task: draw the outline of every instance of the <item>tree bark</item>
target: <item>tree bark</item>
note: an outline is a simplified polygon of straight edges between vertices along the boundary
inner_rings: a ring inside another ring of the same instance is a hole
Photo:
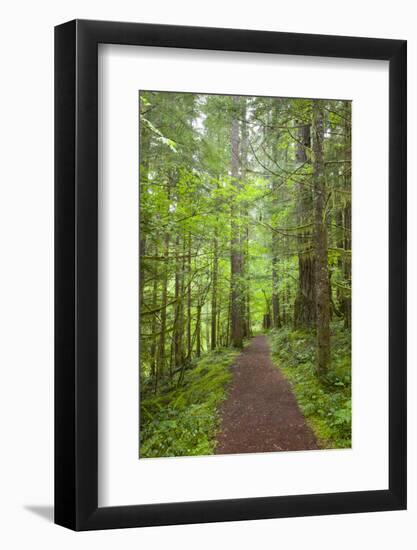
[[[192,296],[191,275],[192,277],[191,268],[191,254],[192,242],[191,233],[189,233],[188,238],[188,247],[187,270],[187,276],[188,278],[187,282],[188,286],[187,293],[187,361],[191,360],[192,348],[191,328],[192,320],[192,316],[191,312],[192,306]]]
[[[352,235],[351,230],[352,226],[351,219],[351,204],[350,195],[348,195],[349,198],[344,206],[343,215],[344,239],[344,248],[346,252],[344,257],[343,268],[344,280],[349,287],[349,291],[345,292],[343,308],[344,317],[345,321],[344,325],[346,329],[351,329],[351,252],[352,246],[351,237]],[[345,136],[345,159],[351,159],[351,117],[346,115],[344,126]],[[351,176],[350,171],[344,175],[345,183],[345,188],[351,188]],[[345,111],[350,113],[351,106],[347,100],[344,103]]]
[[[243,330],[241,314],[242,308],[242,286],[241,282],[242,268],[242,263],[239,222],[235,219],[239,214],[239,209],[236,204],[232,204],[231,211],[231,338],[232,346],[236,348],[243,348]],[[239,123],[237,117],[237,112],[238,98],[233,96],[233,103],[234,111],[232,116],[231,131],[231,173],[233,185],[238,188],[239,186]]]
[[[311,250],[312,240],[311,230],[308,226],[312,219],[311,213],[313,206],[312,194],[309,186],[304,184],[304,182],[297,183],[297,222],[300,227],[303,227],[299,234],[298,241],[298,263],[299,271],[297,292],[294,304],[294,327],[297,329],[314,327],[316,321],[315,276],[315,257]],[[296,148],[296,159],[298,163],[303,164],[309,162],[307,151],[311,146],[310,125],[301,125],[298,130],[298,142]]]
[[[281,327],[281,323],[279,307],[279,294],[278,285],[279,281],[278,274],[278,269],[277,265],[278,263],[278,259],[275,251],[273,251],[272,266],[272,321],[273,327],[277,329]]]
[[[212,286],[211,309],[211,349],[215,350],[217,346],[217,288],[218,266],[218,253],[217,230],[213,240],[213,256],[212,279]]]
[[[150,139],[149,132],[144,124],[140,124],[140,188],[142,191],[148,182],[149,168],[149,161]],[[140,208],[140,219],[139,242],[139,254],[140,258],[139,273],[139,303],[143,304],[144,282],[144,263],[143,259],[146,254],[146,231],[144,230],[147,220],[144,219],[144,215]],[[143,113],[143,106],[141,101],[140,104],[141,116]]]
[[[246,302],[245,320],[246,328],[245,333],[247,338],[250,338],[252,336],[251,317],[251,302],[250,304],[251,297],[251,293],[249,275],[249,265],[250,261],[249,254],[249,226],[247,223],[246,227],[245,242],[246,243],[245,250],[245,260],[246,278],[247,276],[246,285],[246,294],[245,292]],[[248,213],[245,214],[248,215]]]
[[[330,303],[328,259],[326,213],[326,205],[327,193],[324,166],[323,150],[324,128],[323,104],[321,100],[313,100],[313,107],[313,179],[314,201],[315,243],[315,252],[316,268],[315,272],[316,286],[317,345],[317,352],[316,367],[318,375],[322,376],[326,374],[330,365]]]
[[[343,269],[344,281],[349,286],[349,290],[344,291],[343,302],[344,326],[347,330],[351,328],[351,255],[350,257],[352,247],[351,242],[351,203],[349,200],[344,207],[343,216],[343,224],[345,229],[344,244],[344,250],[346,251],[343,263]]]
[[[154,315],[152,321],[151,328],[152,340],[150,352],[151,375],[154,379],[156,375],[157,361],[157,338],[156,334],[157,330],[157,317],[158,316]],[[157,306],[158,290],[158,273],[155,273],[154,277],[152,293],[152,309],[155,309]],[[155,253],[157,254],[159,249],[155,245]],[[141,340],[141,346],[143,343]]]
[[[201,311],[202,307],[199,303],[197,306],[196,328],[196,354],[197,358],[200,358],[201,354]]]
[[[242,332],[243,338],[248,338],[251,332],[250,319],[250,286],[248,278],[249,264],[249,225],[248,220],[249,212],[247,203],[243,203],[241,207],[241,220],[240,225],[241,229],[240,240],[242,265],[241,266],[242,287],[241,308]],[[239,162],[240,166],[240,178],[245,183],[247,175],[248,153],[248,138],[247,115],[247,98],[241,98],[240,101],[242,106],[241,111],[241,137]]]
[[[180,255],[180,237],[177,235],[176,244],[176,262],[175,285],[175,297],[176,301],[175,312],[174,337],[174,363],[176,368],[180,367],[184,361],[183,345],[184,321],[184,281],[186,256],[185,251],[185,239],[183,239],[182,260],[179,259]]]
[[[157,364],[155,380],[155,393],[157,390],[159,380],[163,375],[165,367],[165,339],[166,335],[167,303],[168,273],[168,262],[164,263],[162,282],[161,301],[161,326],[157,357]],[[164,254],[167,258],[169,255],[169,249],[170,237],[169,233],[165,233]]]

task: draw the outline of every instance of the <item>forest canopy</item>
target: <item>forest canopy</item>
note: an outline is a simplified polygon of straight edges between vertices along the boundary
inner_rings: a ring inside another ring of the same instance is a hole
[[[171,433],[179,426],[174,405],[191,386],[187,385],[204,360],[208,370],[216,351],[220,362],[228,358],[227,366],[252,337],[259,333],[269,334],[273,354],[283,360],[285,343],[295,338],[297,345],[308,345],[311,377],[327,393],[340,390],[344,409],[350,409],[351,247],[351,101],[215,95],[173,92],[139,91],[140,139],[140,336],[141,440],[147,450],[142,456],[161,456],[170,452],[147,447],[144,439],[153,437],[151,422],[171,422]],[[213,447],[209,441],[216,429],[214,421],[200,430],[210,432],[206,444],[186,442],[187,450],[173,454],[208,454]],[[217,404],[228,394],[226,376],[221,384],[213,384],[213,395],[218,395],[210,410],[215,416]],[[344,412],[349,433],[345,430],[342,447],[350,444],[350,413]],[[185,409],[202,403],[191,398]]]

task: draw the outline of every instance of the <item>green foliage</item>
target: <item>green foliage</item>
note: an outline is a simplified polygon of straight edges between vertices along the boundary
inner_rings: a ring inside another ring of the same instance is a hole
[[[227,387],[232,375],[229,367],[238,353],[231,350],[220,350],[208,354],[191,366],[186,372],[182,384],[176,387],[167,384],[162,394],[152,395],[149,387],[147,393],[143,393],[140,410],[141,418],[140,443],[140,458],[179,456],[213,455],[215,443],[215,435],[218,428],[218,407],[226,395]]]
[[[332,339],[333,345],[332,366],[324,380],[318,379],[315,369],[315,336],[313,332],[293,331],[288,328],[270,332],[270,339],[274,362],[281,370],[290,382],[294,391],[300,408],[316,435],[322,448],[351,448],[351,385],[350,332],[343,329],[340,322],[333,322],[332,327]]]
[[[138,99],[140,131],[139,171],[140,175],[140,297],[141,456],[176,456],[212,453],[217,422],[217,406],[223,397],[230,375],[228,367],[233,358],[224,349],[234,340],[231,333],[238,315],[245,336],[253,335],[271,325],[282,327],[282,332],[270,336],[279,343],[279,361],[293,379],[300,404],[321,438],[334,446],[344,446],[350,436],[350,344],[341,330],[334,328],[332,336],[333,362],[325,382],[317,380],[314,369],[314,337],[309,334],[291,332],[288,327],[303,325],[294,319],[300,293],[313,300],[314,275],[301,277],[300,260],[310,259],[312,265],[318,253],[315,235],[314,167],[311,161],[314,138],[313,113],[316,100],[306,99],[212,95],[176,92],[141,91]],[[325,112],[323,146],[326,187],[326,203],[321,215],[327,230],[327,260],[331,289],[332,314],[350,327],[351,252],[350,193],[351,106],[349,101],[321,100]],[[223,349],[218,355],[207,352],[212,348]],[[178,385],[180,371],[186,374]]]
[[[157,140],[166,145],[174,152],[177,152],[176,145],[176,144],[173,140],[166,137],[147,119],[145,117],[141,117],[141,122],[149,128],[149,130],[155,134]]]

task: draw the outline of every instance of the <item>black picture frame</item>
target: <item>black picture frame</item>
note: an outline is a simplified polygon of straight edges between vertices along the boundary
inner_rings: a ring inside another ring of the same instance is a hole
[[[55,27],[55,523],[76,530],[85,530],[333,514],[406,509],[406,41],[214,28],[205,28],[97,21],[75,20]],[[389,489],[328,494],[315,494],[113,507],[98,507],[98,256],[98,43],[199,49],[379,60],[389,61]]]

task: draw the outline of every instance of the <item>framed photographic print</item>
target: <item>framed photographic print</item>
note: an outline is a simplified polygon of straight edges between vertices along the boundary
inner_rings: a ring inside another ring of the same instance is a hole
[[[55,419],[55,522],[70,529],[83,530],[347,513],[405,509],[406,500],[406,41],[394,40],[76,20],[55,28],[55,256],[56,260]]]

